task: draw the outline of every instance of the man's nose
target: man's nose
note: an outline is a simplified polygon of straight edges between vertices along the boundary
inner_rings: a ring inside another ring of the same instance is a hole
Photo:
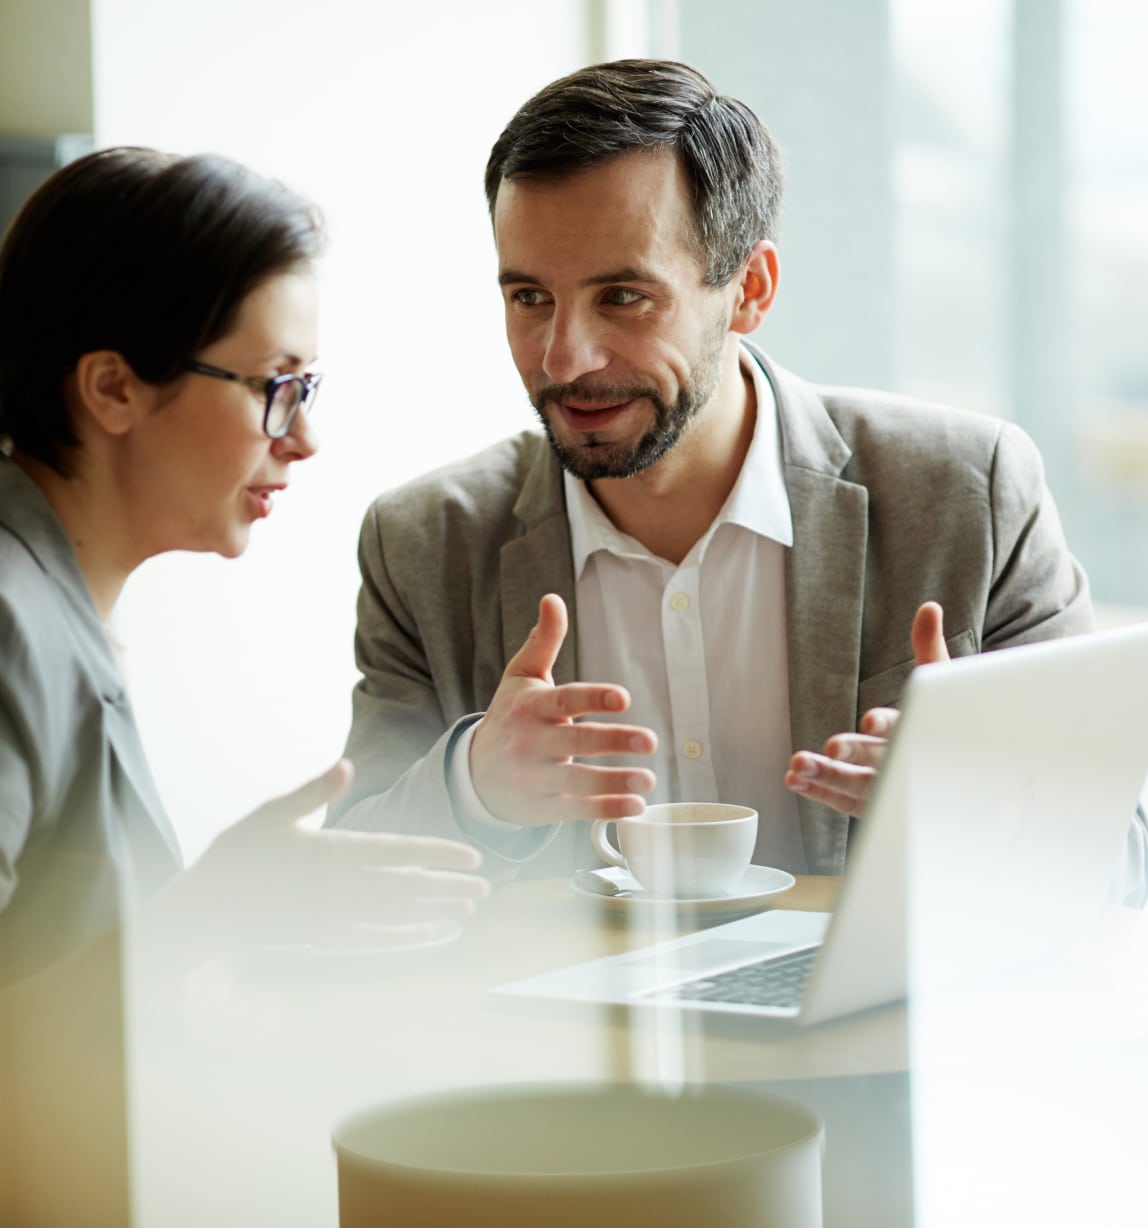
[[[608,365],[609,357],[600,325],[583,313],[571,310],[555,310],[551,320],[543,363],[547,378],[556,383],[571,383],[583,376],[600,371]]]

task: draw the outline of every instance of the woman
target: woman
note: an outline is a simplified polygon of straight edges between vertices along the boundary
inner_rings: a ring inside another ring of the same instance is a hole
[[[453,842],[300,830],[295,821],[332,799],[350,779],[347,763],[226,830],[194,867],[181,873],[177,844],[150,777],[106,623],[128,575],[147,558],[174,549],[241,555],[255,521],[267,517],[296,465],[317,450],[308,416],[320,379],[307,369],[316,351],[317,303],[313,265],[321,241],[313,210],[285,189],[222,157],[174,157],[151,150],[121,148],[98,152],[60,169],[24,206],[0,251],[0,433],[7,441],[0,462],[0,983],[31,972],[115,926],[126,903],[153,897],[147,907],[157,919],[188,919],[199,943],[233,942],[238,928],[256,940],[350,939],[368,924],[370,942],[417,939],[433,919],[465,915],[486,892],[474,850]]]

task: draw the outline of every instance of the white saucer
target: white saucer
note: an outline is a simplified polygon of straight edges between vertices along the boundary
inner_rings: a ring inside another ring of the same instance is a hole
[[[632,894],[617,896],[602,894],[588,889],[572,879],[570,885],[576,894],[595,901],[606,909],[623,912],[633,909],[671,908],[700,917],[733,917],[761,910],[768,906],[771,898],[791,888],[796,883],[792,874],[772,867],[753,865],[748,868],[740,882],[724,897],[679,898],[675,899],[653,894],[641,888],[628,871],[617,867],[604,867],[588,873]]]

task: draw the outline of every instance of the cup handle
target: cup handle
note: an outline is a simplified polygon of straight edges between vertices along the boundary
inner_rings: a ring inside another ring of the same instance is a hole
[[[600,819],[593,822],[591,829],[591,841],[594,848],[601,858],[611,864],[626,870],[628,865],[622,855],[610,842],[607,837],[607,829],[614,820],[608,820]]]

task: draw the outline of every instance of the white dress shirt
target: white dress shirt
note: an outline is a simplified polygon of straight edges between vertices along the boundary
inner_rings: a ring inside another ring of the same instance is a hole
[[[655,755],[599,761],[650,767],[658,781],[647,801],[720,801],[751,806],[759,812],[759,832],[754,861],[801,873],[807,870],[794,799],[783,783],[791,752],[784,572],[785,549],[793,542],[792,520],[785,485],[775,398],[763,370],[746,354],[742,363],[753,379],[757,408],[755,432],[736,484],[715,520],[678,566],[659,558],[611,523],[583,481],[564,475],[575,579],[578,676],[582,680],[625,684],[633,700],[624,720],[654,729],[660,741]],[[451,792],[465,819],[497,839],[522,829],[498,820],[482,807],[468,773],[471,728],[457,743],[450,764]]]

